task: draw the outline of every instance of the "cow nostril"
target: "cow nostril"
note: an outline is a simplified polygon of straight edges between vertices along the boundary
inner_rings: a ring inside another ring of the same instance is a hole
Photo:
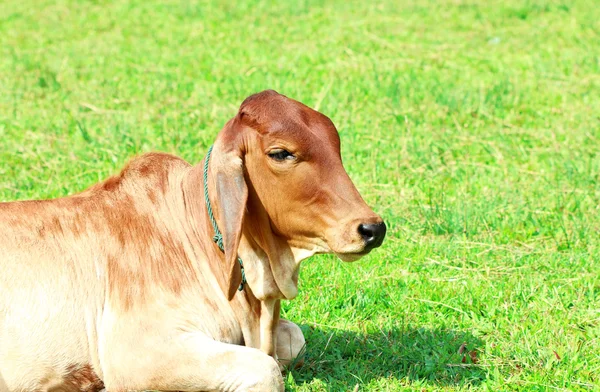
[[[361,236],[367,243],[373,240],[373,232],[371,229],[370,225],[360,224],[358,228],[358,231]]]
[[[382,243],[386,233],[386,227],[385,223],[381,222],[382,223],[370,224],[360,224],[358,227],[358,232],[361,236],[365,242],[365,250],[370,250],[374,248],[379,247]]]

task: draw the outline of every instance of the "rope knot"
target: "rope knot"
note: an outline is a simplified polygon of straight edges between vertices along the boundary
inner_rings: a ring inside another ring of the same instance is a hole
[[[222,251],[224,250],[223,237],[221,233],[220,233],[213,235],[213,242],[215,242],[219,247]]]
[[[244,284],[246,284],[247,283],[244,266],[242,261],[241,258],[237,257],[239,258],[237,259],[241,269],[241,273],[242,279],[241,283],[238,288],[238,291],[242,291],[244,288]]]

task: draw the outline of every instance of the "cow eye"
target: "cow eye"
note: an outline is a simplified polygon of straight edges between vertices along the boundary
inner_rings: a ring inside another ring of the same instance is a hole
[[[277,161],[292,160],[296,157],[293,154],[286,150],[282,149],[276,149],[268,153],[268,156],[273,159]]]

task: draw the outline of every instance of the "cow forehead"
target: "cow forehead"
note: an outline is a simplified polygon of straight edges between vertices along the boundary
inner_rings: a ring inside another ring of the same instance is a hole
[[[306,124],[285,118],[268,124],[263,125],[261,133],[266,136],[266,140],[277,140],[290,142],[295,148],[306,151],[331,150],[338,151],[340,143],[339,136],[335,127],[326,125],[318,122]]]
[[[257,99],[249,104],[242,104],[241,112],[248,115],[253,121],[256,128],[261,134],[275,138],[292,141],[300,147],[311,148],[316,144],[322,147],[330,146],[337,150],[339,146],[339,135],[332,121],[325,115],[299,102],[278,94],[274,96],[270,94],[262,99]]]

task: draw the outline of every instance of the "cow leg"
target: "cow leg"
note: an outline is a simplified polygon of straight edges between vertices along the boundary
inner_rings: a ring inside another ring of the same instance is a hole
[[[198,333],[185,333],[180,337],[163,344],[157,344],[151,352],[145,352],[142,357],[130,358],[125,365],[130,369],[125,369],[119,364],[114,363],[105,374],[106,391],[149,390],[174,391],[211,391],[234,392],[250,391],[261,392],[284,392],[284,386],[282,376],[278,365],[274,359],[257,349],[218,342]]]
[[[280,319],[276,332],[277,336],[276,342],[277,342],[276,352],[278,361],[281,366],[288,366],[293,363],[297,367],[303,364],[303,358],[295,360],[304,348],[305,344],[305,338],[300,328],[296,324],[284,319]]]

